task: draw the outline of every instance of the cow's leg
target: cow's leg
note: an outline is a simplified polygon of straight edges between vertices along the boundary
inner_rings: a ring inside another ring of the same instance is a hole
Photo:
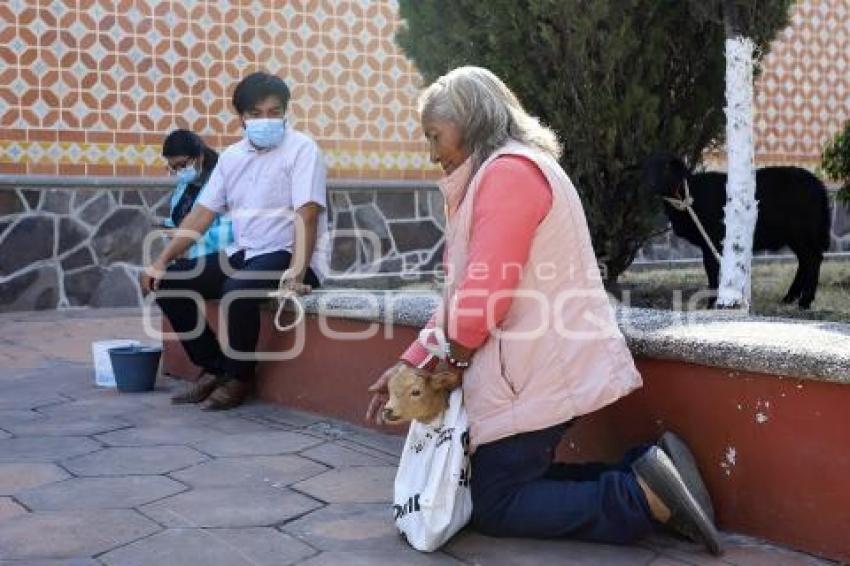
[[[815,297],[819,280],[819,272],[823,257],[822,251],[813,251],[807,257],[805,274],[803,278],[801,293],[798,304],[801,309],[809,309]]]
[[[783,304],[790,304],[796,301],[802,294],[807,271],[807,259],[808,255],[807,251],[804,247],[795,245],[790,246],[797,258],[798,264],[794,278],[786,294],[782,300]]]
[[[786,304],[790,304],[796,301],[801,296],[804,267],[804,260],[798,256],[798,264],[794,279],[786,294],[782,299],[782,303]]]
[[[719,264],[710,250],[703,250],[703,264],[708,280],[709,288],[713,290],[717,289],[719,285]]]
[[[714,291],[709,301],[709,308],[713,308],[716,302],[717,296],[716,292],[719,286],[719,263],[714,256],[711,250],[704,248],[703,251],[703,263],[706,273],[710,290]]]

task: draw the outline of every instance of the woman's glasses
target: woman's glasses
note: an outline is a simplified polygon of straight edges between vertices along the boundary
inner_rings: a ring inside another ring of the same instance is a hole
[[[175,175],[181,170],[185,168],[191,164],[194,160],[191,158],[187,158],[180,161],[173,162],[166,165],[167,172],[171,175]]]

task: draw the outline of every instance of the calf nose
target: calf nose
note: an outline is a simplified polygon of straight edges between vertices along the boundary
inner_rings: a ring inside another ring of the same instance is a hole
[[[393,421],[397,419],[397,418],[394,414],[392,409],[390,408],[384,408],[383,413],[382,411],[382,416],[385,421]]]

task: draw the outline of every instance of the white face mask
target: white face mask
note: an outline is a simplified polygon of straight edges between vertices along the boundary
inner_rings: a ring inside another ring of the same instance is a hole
[[[188,184],[194,181],[198,176],[198,172],[193,165],[189,165],[181,169],[176,172],[176,179],[178,184]]]
[[[286,121],[282,118],[262,118],[258,119],[251,119],[245,120],[245,134],[249,141],[255,146],[262,149],[269,149],[280,145],[284,138]]]

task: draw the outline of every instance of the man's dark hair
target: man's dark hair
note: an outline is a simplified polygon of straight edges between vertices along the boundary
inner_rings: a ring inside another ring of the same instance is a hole
[[[239,82],[234,91],[232,101],[237,113],[241,115],[251,109],[257,104],[270,96],[278,97],[286,110],[290,96],[290,91],[286,84],[281,78],[266,72],[255,72],[245,77]]]

